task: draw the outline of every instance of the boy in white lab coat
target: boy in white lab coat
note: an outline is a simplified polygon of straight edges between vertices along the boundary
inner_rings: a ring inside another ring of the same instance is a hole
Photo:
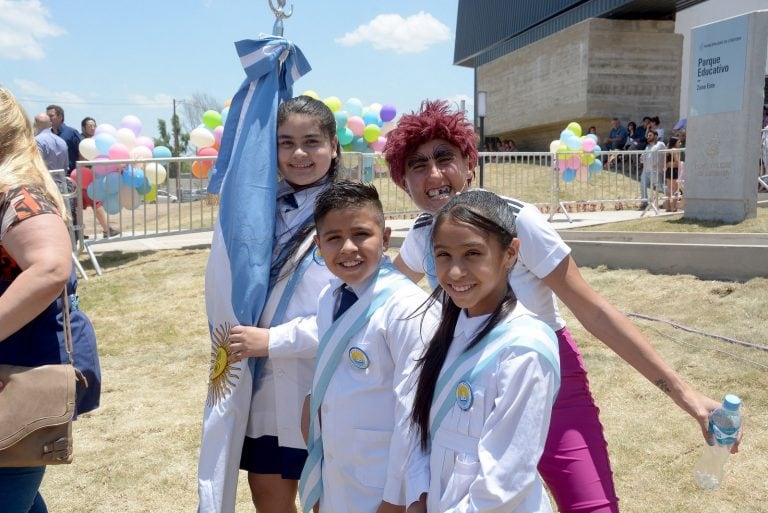
[[[364,513],[405,511],[403,475],[414,386],[412,371],[440,315],[435,308],[420,313],[428,295],[396,270],[384,253],[389,245],[390,229],[385,227],[382,205],[373,186],[355,182],[339,182],[324,190],[317,198],[314,211],[317,233],[315,240],[326,266],[337,278],[320,294],[317,319],[320,340],[309,408],[308,459],[301,477],[300,489],[303,511],[308,512],[319,502],[319,512]]]

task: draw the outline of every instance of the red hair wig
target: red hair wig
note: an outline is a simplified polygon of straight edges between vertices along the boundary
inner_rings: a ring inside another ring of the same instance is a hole
[[[473,170],[477,162],[477,138],[472,123],[467,121],[463,112],[452,112],[446,102],[442,100],[433,101],[425,100],[421,105],[419,112],[403,115],[399,121],[396,128],[388,133],[384,153],[393,181],[405,190],[405,174],[406,160],[421,145],[432,140],[441,139],[459,148],[462,155],[468,159],[469,168]]]

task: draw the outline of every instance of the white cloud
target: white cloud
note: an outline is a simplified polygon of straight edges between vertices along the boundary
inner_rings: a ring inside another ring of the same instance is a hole
[[[46,56],[41,40],[45,38],[59,36],[66,33],[62,28],[49,21],[50,13],[38,0],[0,0],[0,59],[24,60],[28,59],[39,60]]]
[[[367,24],[361,25],[354,30],[335,40],[339,44],[346,46],[352,46],[364,43],[370,43],[376,50],[391,50],[397,53],[420,53],[427,50],[432,45],[450,40],[451,32],[449,28],[430,14],[422,11],[417,14],[404,18],[398,14],[383,14],[377,16]]]
[[[87,101],[77,94],[67,91],[54,91],[45,86],[39,84],[25,79],[14,79],[13,82],[16,88],[15,93],[19,96],[32,96],[42,98],[51,103],[62,104],[83,104]]]
[[[163,93],[157,93],[151,96],[139,94],[128,95],[127,99],[129,103],[134,103],[138,106],[151,109],[158,108],[170,109],[173,104],[173,96]]]

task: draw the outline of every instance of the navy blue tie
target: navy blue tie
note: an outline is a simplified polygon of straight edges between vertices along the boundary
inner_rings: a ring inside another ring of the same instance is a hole
[[[343,285],[340,292],[338,304],[333,316],[333,320],[336,320],[357,301],[358,298],[352,289],[345,285]]]
[[[290,193],[282,197],[283,202],[288,206],[290,210],[298,208],[298,206],[294,193]]]

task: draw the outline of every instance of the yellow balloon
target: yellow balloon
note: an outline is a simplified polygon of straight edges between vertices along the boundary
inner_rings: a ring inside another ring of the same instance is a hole
[[[324,99],[323,101],[329,108],[332,112],[336,112],[340,110],[342,106],[342,102],[339,98],[335,96],[331,96]]]
[[[577,137],[581,137],[582,133],[582,129],[579,123],[575,122],[572,122],[567,125],[567,129],[573,132]]]
[[[154,201],[155,201],[157,194],[157,187],[154,183],[153,185],[152,183],[150,191],[143,195],[142,198],[145,203],[150,203]]]
[[[302,93],[303,96],[308,96],[316,100],[320,99],[319,98],[319,94],[312,90],[307,90]]]

